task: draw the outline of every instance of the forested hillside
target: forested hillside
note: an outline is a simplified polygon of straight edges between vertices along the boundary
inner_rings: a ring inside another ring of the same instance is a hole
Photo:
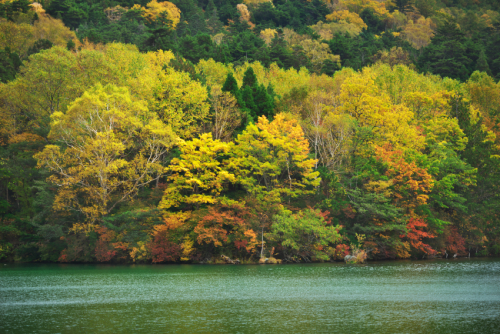
[[[175,0],[162,2],[145,0],[50,0],[39,2],[0,0],[0,261],[91,262],[218,262],[222,255],[245,262],[300,262],[341,260],[351,253],[354,262],[369,259],[392,259],[500,255],[500,2],[491,0]]]

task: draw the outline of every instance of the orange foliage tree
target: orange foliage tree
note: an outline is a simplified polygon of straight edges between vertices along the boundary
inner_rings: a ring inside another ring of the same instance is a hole
[[[382,147],[376,147],[377,158],[387,164],[387,168],[386,174],[390,179],[394,191],[393,195],[395,200],[395,204],[403,208],[407,208],[407,213],[410,215],[417,206],[427,204],[429,196],[427,194],[431,191],[435,181],[425,168],[417,166],[415,161],[410,162],[405,161],[402,151],[392,149],[390,145],[386,145]]]
[[[103,226],[98,226],[95,231],[100,235],[99,239],[96,243],[95,253],[96,259],[100,262],[108,262],[114,258],[116,254],[116,250],[111,247],[110,242],[115,236],[115,232]]]
[[[194,233],[197,234],[197,240],[198,244],[210,245],[214,247],[226,246],[233,243],[238,250],[245,250],[249,253],[253,252],[257,244],[256,233],[249,227],[248,223],[251,213],[243,205],[234,203],[229,205],[223,204],[209,208],[208,213],[200,219],[194,229]]]

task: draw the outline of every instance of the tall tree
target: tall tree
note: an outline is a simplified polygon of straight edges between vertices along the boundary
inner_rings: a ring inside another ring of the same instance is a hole
[[[72,103],[66,113],[56,112],[52,118],[52,129],[49,137],[59,145],[47,145],[43,151],[36,155],[39,167],[44,167],[55,173],[49,179],[52,183],[57,184],[59,188],[54,204],[55,210],[76,210],[86,218],[86,223],[92,225],[100,222],[102,217],[111,213],[119,203],[131,200],[140,188],[162,175],[161,157],[176,143],[176,138],[171,129],[160,121],[155,113],[148,110],[143,101],[134,102],[126,89],[110,85],[106,86],[97,85]]]
[[[462,80],[466,80],[470,74],[467,69],[471,61],[466,55],[466,48],[465,44],[466,40],[465,33],[460,30],[455,20],[448,19],[440,26],[430,44],[424,50],[419,59],[418,64],[421,69],[425,71],[429,71],[435,74],[439,74],[443,77],[448,77]]]

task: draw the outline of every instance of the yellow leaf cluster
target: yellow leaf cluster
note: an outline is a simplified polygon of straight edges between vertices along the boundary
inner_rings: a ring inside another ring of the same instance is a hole
[[[304,51],[310,60],[313,66],[319,71],[326,60],[329,60],[340,64],[340,56],[332,54],[328,44],[319,42],[318,40],[308,39],[303,41],[303,42],[299,44],[304,50]]]
[[[347,10],[343,10],[339,11],[336,11],[330,14],[326,15],[326,19],[329,21],[344,21],[348,23],[354,24],[356,26],[361,29],[366,29],[367,25],[357,13],[351,12]]]
[[[26,132],[22,126],[46,126],[47,117],[56,111],[65,111],[71,101],[82,95],[84,91],[99,83],[127,87],[133,98],[146,101],[149,109],[159,113],[164,121],[183,138],[188,138],[199,132],[201,124],[208,118],[209,108],[208,94],[205,87],[200,83],[191,79],[187,73],[179,72],[165,66],[174,57],[171,51],[163,51],[140,53],[136,46],[116,43],[97,45],[86,43],[78,53],[69,52],[65,47],[54,47],[44,52],[35,54],[26,62],[16,80],[4,85],[0,91],[0,107],[5,115],[9,115],[4,128],[11,133],[19,133]],[[33,115],[27,125],[18,120],[23,119],[22,112],[27,109],[31,110]]]
[[[146,247],[146,243],[142,241],[137,242],[137,247],[133,247],[129,254],[133,261],[134,262],[147,260],[149,256],[148,251]]]
[[[275,29],[268,28],[264,30],[263,29],[260,33],[260,36],[268,46],[271,42],[274,37],[276,36],[277,32]]]
[[[25,58],[29,49],[37,39],[46,39],[58,46],[65,47],[71,39],[77,47],[80,43],[74,31],[71,31],[61,20],[55,19],[46,14],[39,12],[38,19],[33,25],[26,23],[15,23],[4,19],[0,19],[0,45],[10,48],[11,51],[16,51],[21,58]]]
[[[32,10],[39,14],[45,13],[45,10],[44,10],[42,5],[41,4],[37,2],[33,2],[33,3],[29,5],[32,7]]]
[[[222,87],[227,77],[228,73],[232,72],[239,85],[241,86],[246,69],[251,65],[259,82],[268,87],[270,83],[278,95],[283,95],[290,91],[295,87],[299,86],[307,85],[312,76],[305,67],[297,71],[293,68],[287,69],[280,68],[277,64],[273,63],[267,68],[259,62],[247,63],[235,68],[232,64],[226,65],[215,61],[211,59],[207,60],[202,59],[196,67],[199,73],[203,72],[207,77],[207,82],[211,85]]]
[[[25,57],[29,48],[34,42],[34,30],[32,25],[25,23],[17,24],[13,22],[4,19],[0,19],[0,44],[4,48],[8,48],[12,51],[17,52],[20,57],[23,58]]]
[[[391,143],[395,149],[405,149],[410,148],[418,150],[422,148],[424,144],[424,139],[419,132],[412,124],[414,116],[407,106],[403,104],[393,104],[388,96],[375,85],[375,74],[371,68],[365,68],[363,72],[352,77],[349,81],[345,81],[342,86],[338,101],[341,111],[353,117],[358,121],[359,125],[371,129],[375,135],[371,142],[372,145],[383,145],[386,143]]]
[[[184,239],[183,243],[181,244],[182,254],[181,261],[189,261],[191,254],[195,251],[194,242],[188,237],[190,236],[186,236]]]
[[[147,4],[145,8],[137,4],[132,7],[132,10],[141,10],[145,18],[150,21],[155,21],[163,15],[165,15],[167,19],[171,21],[171,26],[174,30],[180,21],[181,12],[178,7],[174,4],[168,1],[161,2],[157,2],[157,0],[152,0]]]
[[[174,158],[165,171],[171,174],[168,179],[170,183],[164,194],[163,198],[160,204],[160,208],[167,209],[185,204],[197,206],[201,204],[213,204],[218,203],[221,199],[220,194],[227,185],[236,181],[235,175],[230,171],[233,167],[232,162],[226,159],[220,159],[228,154],[233,146],[233,143],[225,143],[218,140],[213,140],[211,133],[206,133],[197,138],[179,143],[179,148],[182,152],[180,158]]]
[[[379,50],[376,55],[373,56],[373,60],[377,62],[377,61],[388,65],[392,68],[396,65],[405,65],[409,67],[414,67],[411,57],[409,52],[405,50],[400,47],[393,47],[389,50]]]
[[[238,4],[237,7],[237,9],[240,14],[240,18],[242,21],[246,21],[250,26],[252,28],[256,27],[255,26],[250,20],[251,16],[250,12],[245,4]]]
[[[418,50],[428,45],[434,35],[433,27],[435,26],[431,18],[420,17],[415,23],[411,19],[403,29],[403,35],[404,39],[408,41],[414,47]]]
[[[236,98],[231,93],[222,91],[220,86],[213,86],[211,90],[211,105],[214,112],[213,118],[212,131],[213,138],[226,142],[230,141],[234,132],[241,124],[243,116],[238,107]]]
[[[316,160],[309,158],[309,144],[298,121],[283,114],[278,114],[272,122],[263,116],[259,118],[257,124],[250,124],[242,134],[238,136],[235,151],[236,163],[239,168],[239,180],[251,194],[261,199],[265,197],[267,201],[278,203],[285,197],[296,197],[300,194],[312,193],[313,189],[307,189],[308,185],[313,187],[318,185],[320,180],[318,177],[319,173],[314,171]]]
[[[386,7],[384,1],[370,0],[340,0],[339,2],[340,8],[344,8],[349,10],[349,11],[354,13],[359,14],[366,9],[371,9],[378,16],[384,18],[388,16],[389,12]]]
[[[243,0],[243,1],[246,5],[257,6],[264,3],[269,3],[273,4],[272,0]]]
[[[103,215],[108,214],[118,203],[132,199],[138,189],[162,174],[161,157],[175,143],[176,139],[171,130],[160,121],[155,113],[149,112],[144,101],[133,101],[127,89],[111,85],[105,86],[97,85],[71,104],[66,113],[56,112],[52,115],[50,138],[59,143],[63,143],[62,147],[48,144],[43,151],[35,155],[38,161],[38,166],[47,168],[54,173],[49,180],[60,187],[54,202],[54,209],[59,211],[76,210],[86,216],[88,222],[97,223]]]
[[[46,14],[44,15],[39,15],[39,20],[35,21],[34,26],[34,39],[46,39],[50,41],[55,45],[59,46],[66,47],[68,41],[72,40],[77,48],[80,44],[79,40],[74,31],[72,31],[67,27],[64,24],[61,20],[53,18]]]

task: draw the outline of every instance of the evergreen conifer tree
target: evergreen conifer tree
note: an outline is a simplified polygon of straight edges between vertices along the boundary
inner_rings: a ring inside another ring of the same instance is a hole
[[[429,69],[432,73],[447,77],[463,80],[467,79],[469,74],[467,70],[467,66],[471,61],[466,55],[466,49],[465,45],[466,39],[465,35],[459,28],[457,24],[454,20],[447,20],[439,27],[430,45],[425,48],[419,59],[418,63],[421,70]]]
[[[229,73],[226,78],[224,85],[223,83],[222,91],[231,93],[236,97],[238,96],[239,88],[236,80],[234,77],[232,72],[229,72]]]
[[[245,72],[244,74],[242,88],[247,86],[252,87],[257,83],[257,78],[252,67],[250,65]]]
[[[486,56],[484,50],[481,50],[479,57],[476,63],[476,70],[480,71],[485,72],[489,75],[491,75],[491,71],[488,64]]]
[[[216,7],[213,2],[213,0],[210,0],[205,11],[205,17],[207,18],[206,23],[207,28],[210,32],[213,36],[214,35],[222,31],[223,27],[223,23],[220,20],[218,12]]]

